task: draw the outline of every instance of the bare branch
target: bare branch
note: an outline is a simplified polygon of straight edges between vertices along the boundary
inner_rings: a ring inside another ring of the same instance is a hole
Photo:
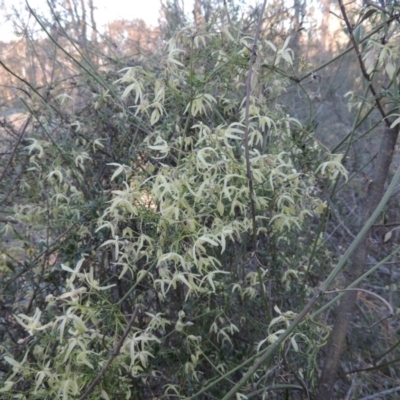
[[[135,320],[139,310],[139,306],[137,305],[125,330],[121,338],[112,352],[110,358],[99,372],[95,378],[89,386],[85,392],[78,400],[85,400],[98,384],[102,377],[105,373],[116,357],[120,354],[120,350],[124,342],[130,331]]]

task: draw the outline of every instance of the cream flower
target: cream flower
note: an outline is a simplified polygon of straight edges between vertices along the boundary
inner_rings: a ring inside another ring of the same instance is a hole
[[[46,324],[47,325],[42,325],[40,321],[41,313],[41,312],[37,307],[35,311],[33,318],[23,314],[19,314],[18,316],[14,315],[14,316],[19,324],[25,328],[30,335],[34,335],[35,332],[43,330],[52,325],[52,323]]]

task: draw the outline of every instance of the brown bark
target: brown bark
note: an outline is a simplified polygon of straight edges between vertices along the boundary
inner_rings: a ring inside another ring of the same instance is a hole
[[[92,42],[93,45],[97,45],[97,26],[96,21],[94,17],[94,7],[93,0],[89,0],[90,19],[92,30],[91,38]]]
[[[294,3],[294,17],[292,21],[293,29],[293,37],[291,42],[291,46],[292,50],[296,53],[299,51],[299,46],[303,20],[303,17],[305,13],[306,4],[306,0],[295,0]]]
[[[193,10],[194,21],[197,26],[198,26],[202,25],[203,21],[201,9],[201,0],[195,0]]]
[[[85,1],[83,0],[81,0],[81,7],[82,17],[77,28],[78,28],[79,32],[79,33],[81,36],[83,46],[86,46],[87,44],[87,27],[86,12],[86,8]],[[79,26],[80,24],[80,28]]]

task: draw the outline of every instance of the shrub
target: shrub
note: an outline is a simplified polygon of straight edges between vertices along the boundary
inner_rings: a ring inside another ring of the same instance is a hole
[[[28,335],[20,338],[18,352],[6,343],[3,348],[5,360],[12,368],[1,391],[4,398],[54,399],[83,398],[105,398],[198,397],[206,390],[208,394],[221,399],[269,343],[275,342],[312,293],[309,284],[311,268],[331,255],[315,237],[315,225],[326,206],[320,195],[321,186],[346,175],[339,155],[329,154],[301,122],[287,114],[279,99],[291,81],[276,71],[293,65],[293,55],[286,42],[279,48],[269,41],[259,40],[251,80],[246,88],[253,37],[243,34],[239,26],[213,23],[208,26],[181,28],[160,51],[120,70],[81,76],[88,100],[80,109],[71,93],[60,93],[59,113],[27,103],[36,124],[25,150],[30,166],[19,183],[23,199],[14,207],[14,231],[29,229],[35,232],[31,261],[25,266],[34,278],[25,288],[33,294],[36,311],[14,317]],[[292,381],[299,375],[316,379],[316,348],[325,342],[325,326],[308,322],[300,326],[284,344],[284,359],[296,363],[298,372],[288,369]],[[279,381],[264,364],[257,370],[245,391],[255,393]],[[57,261],[50,267],[49,255],[57,253]]]

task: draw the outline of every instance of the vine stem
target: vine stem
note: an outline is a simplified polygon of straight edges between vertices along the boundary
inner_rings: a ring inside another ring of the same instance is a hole
[[[259,38],[263,16],[267,2],[267,0],[264,0],[258,20],[249,62],[249,67],[246,84],[245,113],[245,130],[243,143],[244,145],[245,152],[246,170],[247,174],[250,198],[251,215],[253,224],[253,240],[254,250],[256,250],[257,236],[256,218],[255,209],[254,191],[252,174],[250,162],[249,145],[249,114],[250,106],[251,86],[251,82],[253,70],[253,66],[257,55],[256,51],[257,47],[257,43]]]
[[[236,385],[230,390],[228,394],[224,396],[222,400],[228,400],[232,398],[239,390],[243,386],[265,361],[267,361],[272,355],[284,342],[309,312],[317,301],[321,294],[322,293],[318,291],[309,301],[307,305],[303,309],[297,316],[286,330],[279,336],[278,340],[269,346],[265,351],[257,360],[253,365]]]

